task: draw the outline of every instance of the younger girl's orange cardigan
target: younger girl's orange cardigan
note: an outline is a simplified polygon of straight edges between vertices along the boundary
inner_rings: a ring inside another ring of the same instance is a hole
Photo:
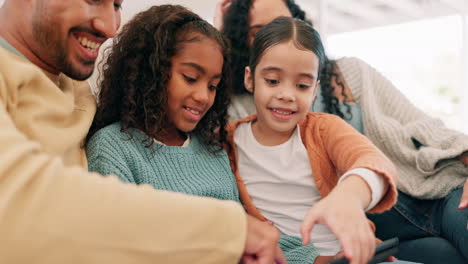
[[[367,168],[383,176],[390,186],[382,199],[370,212],[382,212],[389,209],[396,203],[397,193],[395,182],[397,178],[397,173],[396,169],[390,160],[364,136],[357,131],[340,118],[334,115],[321,113],[308,113],[305,119],[301,121],[299,125],[302,141],[305,146],[308,153],[313,176],[316,185],[322,197],[326,197],[337,184],[339,176],[352,169],[357,168]],[[229,156],[232,169],[235,175],[239,191],[240,197],[246,211],[251,215],[256,217],[261,220],[267,220],[254,205],[243,182],[237,166],[237,151],[234,139],[234,134],[235,130],[239,124],[249,122],[256,119],[256,114],[242,119],[229,123],[227,127],[228,135],[228,140],[231,146],[226,146]]]

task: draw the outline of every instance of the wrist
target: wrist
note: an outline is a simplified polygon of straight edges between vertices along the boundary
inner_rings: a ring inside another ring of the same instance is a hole
[[[357,175],[350,175],[340,183],[334,190],[335,193],[344,199],[348,204],[352,199],[359,203],[360,207],[363,209],[367,208],[371,202],[372,198],[372,191],[369,185],[361,176]]]

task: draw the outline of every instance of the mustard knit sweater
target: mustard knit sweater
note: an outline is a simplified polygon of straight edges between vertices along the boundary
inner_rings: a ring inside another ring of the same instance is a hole
[[[94,100],[86,83],[75,82],[62,74],[55,76],[44,72],[25,58],[0,38],[0,248],[0,263],[45,263],[49,264],[138,263],[238,263],[244,247],[246,234],[246,217],[241,206],[235,202],[196,197],[164,191],[157,191],[147,185],[137,186],[122,183],[114,177],[101,177],[87,172],[84,152],[80,147],[92,121],[94,113]]]

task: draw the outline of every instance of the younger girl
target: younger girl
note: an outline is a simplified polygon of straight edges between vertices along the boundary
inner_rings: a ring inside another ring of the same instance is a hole
[[[362,135],[335,115],[308,112],[317,91],[319,74],[325,60],[324,50],[318,33],[306,23],[296,19],[283,17],[275,20],[263,28],[256,34],[252,49],[249,66],[245,70],[245,87],[253,93],[257,114],[231,123],[228,128],[229,150],[233,170],[236,175],[241,200],[249,213],[263,220],[269,220],[285,235],[302,236],[304,245],[312,242],[321,256],[333,256],[342,250],[351,263],[366,263],[374,255],[375,237],[365,216],[365,210],[381,212],[390,208],[396,201],[396,170],[390,161]],[[328,261],[331,257],[318,257],[314,263]]]

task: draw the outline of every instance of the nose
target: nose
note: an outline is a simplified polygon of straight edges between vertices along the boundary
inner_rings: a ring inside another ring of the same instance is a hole
[[[281,87],[278,91],[277,95],[276,93],[276,98],[279,100],[290,102],[291,102],[295,101],[294,90],[294,89],[287,87]]]
[[[204,105],[208,104],[209,101],[211,96],[212,91],[207,87],[203,85],[200,85],[194,92],[192,96],[193,96],[193,99],[199,103]]]
[[[109,4],[103,5],[97,10],[97,14],[93,21],[93,25],[94,29],[98,31],[103,35],[108,38],[113,38],[116,34],[119,27],[121,18],[120,11],[115,9],[113,2],[114,1],[110,1]]]

